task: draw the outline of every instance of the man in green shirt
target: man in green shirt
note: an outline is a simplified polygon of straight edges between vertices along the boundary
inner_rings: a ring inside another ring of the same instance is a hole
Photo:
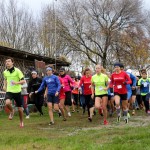
[[[14,113],[14,111],[12,107],[11,101],[12,99],[15,100],[16,104],[16,105],[18,108],[19,115],[20,121],[20,127],[22,128],[24,126],[23,121],[23,112],[22,108],[21,91],[21,84],[25,83],[24,77],[23,74],[18,68],[14,67],[14,62],[13,58],[7,58],[5,61],[6,67],[7,69],[3,72],[4,80],[4,88],[3,86],[4,91],[6,91],[5,99],[5,103],[6,107],[10,110],[9,120],[12,120]]]

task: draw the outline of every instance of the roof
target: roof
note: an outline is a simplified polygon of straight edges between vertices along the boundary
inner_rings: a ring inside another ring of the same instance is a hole
[[[9,56],[14,58],[25,59],[30,61],[34,61],[35,59],[39,61],[43,61],[47,64],[55,64],[55,58],[52,58],[48,57],[35,54],[34,54],[20,50],[15,49],[3,46],[0,46],[0,55]],[[68,66],[72,63],[62,60],[61,60],[58,58],[56,58],[56,65],[59,66]]]

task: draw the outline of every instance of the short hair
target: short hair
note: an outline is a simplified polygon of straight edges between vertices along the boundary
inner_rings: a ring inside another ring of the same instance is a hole
[[[9,59],[14,63],[14,59],[11,57],[7,57],[5,60],[5,61]]]

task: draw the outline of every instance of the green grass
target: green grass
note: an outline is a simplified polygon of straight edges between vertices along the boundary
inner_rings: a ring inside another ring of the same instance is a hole
[[[54,117],[55,121],[55,125],[51,126],[48,125],[49,121],[48,112],[47,114],[47,109],[44,108],[44,116],[40,117],[38,113],[33,113],[30,115],[30,119],[24,119],[25,128],[19,129],[19,123],[18,114],[16,113],[12,121],[8,120],[7,117],[8,117],[4,112],[0,112],[0,150],[61,150],[150,150],[150,116],[146,116],[143,112],[138,111],[138,116],[131,117],[129,124],[125,125],[122,118],[120,125],[116,123],[116,117],[109,118],[110,125],[106,126],[103,125],[103,119],[97,115],[93,118],[93,123],[88,122],[86,115],[82,116],[81,110],[79,113],[75,112],[70,119],[68,117],[66,122],[62,121],[61,116],[60,119],[56,113]]]

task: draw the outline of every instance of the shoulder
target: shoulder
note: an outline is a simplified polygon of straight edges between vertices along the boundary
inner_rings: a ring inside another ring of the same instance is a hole
[[[18,68],[14,67],[15,71],[20,72],[22,71]]]

